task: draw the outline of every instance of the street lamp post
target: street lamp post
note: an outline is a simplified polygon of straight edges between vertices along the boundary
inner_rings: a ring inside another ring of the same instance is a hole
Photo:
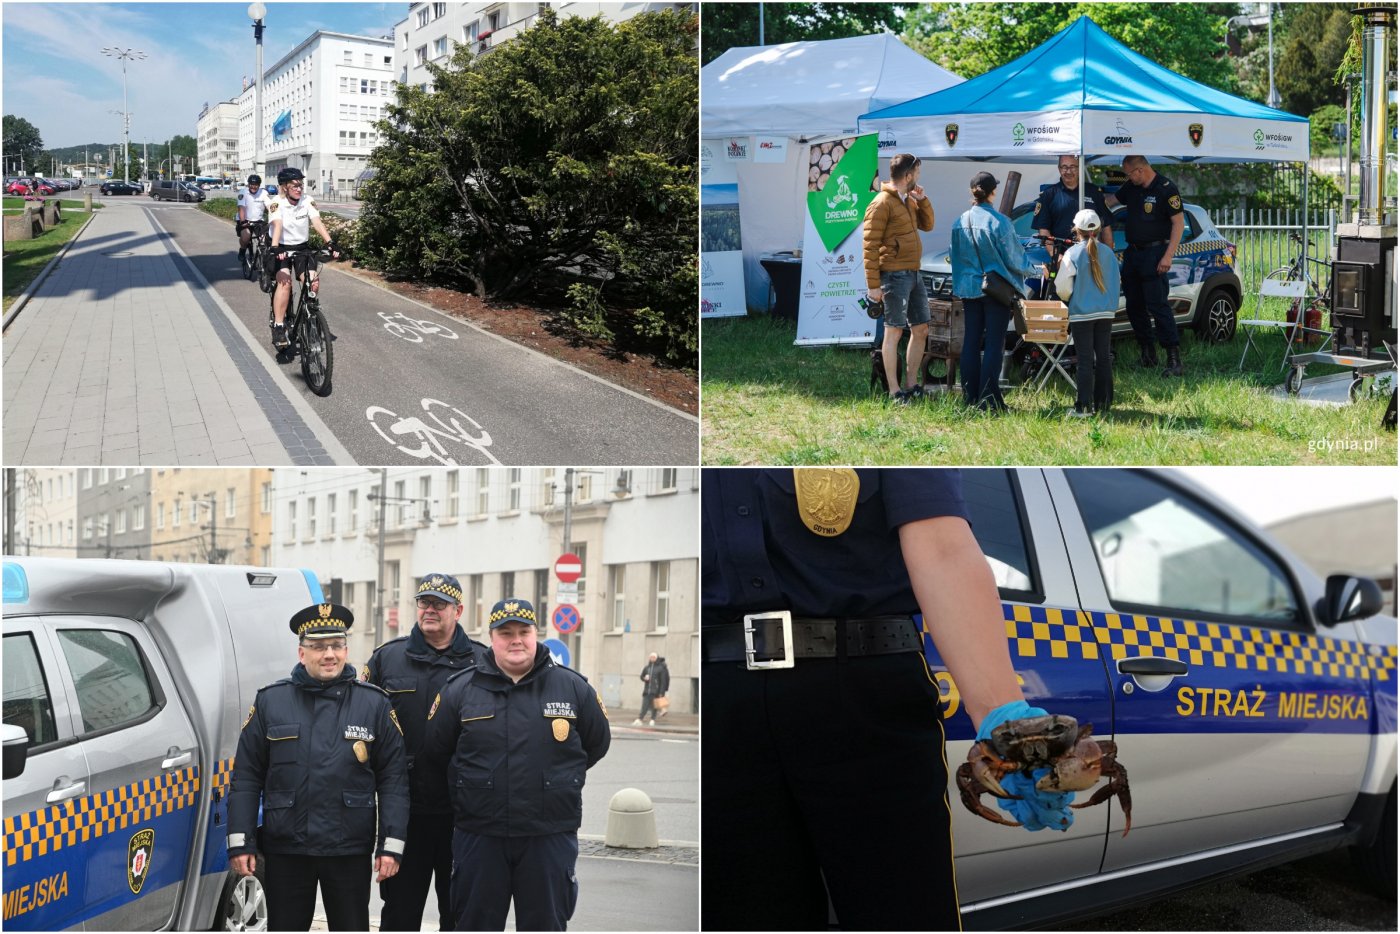
[[[262,151],[262,91],[263,63],[263,35],[264,27],[263,18],[266,14],[266,6],[260,2],[254,2],[247,8],[247,13],[254,22],[253,26],[256,48],[255,101],[254,128],[255,132],[254,147],[253,172],[261,175]]]
[[[129,109],[127,97],[126,62],[130,60],[141,60],[147,57],[144,51],[129,49],[118,49],[114,47],[103,48],[101,53],[118,58],[122,62],[123,88],[124,138],[124,181],[129,182]]]

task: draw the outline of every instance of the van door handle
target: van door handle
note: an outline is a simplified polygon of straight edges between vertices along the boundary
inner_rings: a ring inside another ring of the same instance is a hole
[[[164,770],[168,770],[181,767],[188,765],[192,762],[192,751],[179,752],[178,747],[171,747],[167,752],[167,758],[163,760],[161,767]]]
[[[1119,660],[1117,664],[1120,673],[1134,675],[1169,675],[1173,676],[1186,674],[1190,668],[1186,663],[1172,659],[1154,656],[1141,656]]]
[[[46,802],[50,804],[80,796],[86,793],[86,783],[83,779],[63,787],[57,787],[63,782],[67,780],[67,776],[62,776],[55,783],[55,787],[46,797]]]

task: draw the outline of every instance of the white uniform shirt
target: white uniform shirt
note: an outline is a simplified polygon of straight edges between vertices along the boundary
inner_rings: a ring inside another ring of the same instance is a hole
[[[246,186],[239,190],[237,201],[238,207],[244,210],[246,222],[254,222],[262,220],[272,200],[265,188],[260,187],[256,194],[252,194]]]
[[[311,221],[320,217],[319,211],[316,207],[313,199],[308,195],[304,195],[295,206],[280,193],[269,205],[269,219],[281,222],[280,245],[297,245],[306,243],[309,239]]]

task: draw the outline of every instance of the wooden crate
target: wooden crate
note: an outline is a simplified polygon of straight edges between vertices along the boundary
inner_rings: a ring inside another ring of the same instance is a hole
[[[1068,308],[1062,301],[1027,300],[1025,304],[1025,315],[1028,329],[1024,337],[1026,341],[1038,343],[1064,343],[1068,341]]]
[[[945,359],[956,359],[961,353],[965,332],[965,319],[961,299],[954,298],[950,301],[934,299],[929,300],[930,318],[927,343],[927,352],[930,356]]]

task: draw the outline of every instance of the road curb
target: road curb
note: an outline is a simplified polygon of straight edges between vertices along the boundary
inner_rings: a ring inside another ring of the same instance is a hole
[[[62,247],[51,259],[36,277],[20,294],[15,303],[5,315],[0,331],[7,329],[59,261],[63,258],[71,247],[82,235],[96,217],[95,211],[89,212],[88,218],[75,234]]]

